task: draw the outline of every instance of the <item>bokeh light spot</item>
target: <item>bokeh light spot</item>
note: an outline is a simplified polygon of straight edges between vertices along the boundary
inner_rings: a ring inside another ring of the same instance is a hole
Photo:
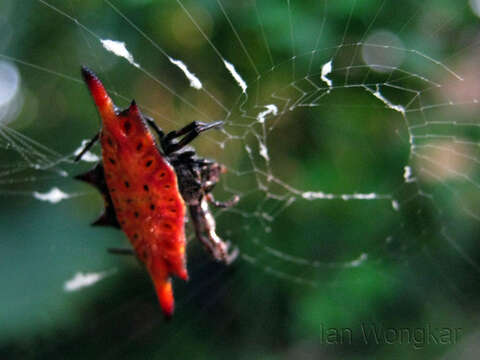
[[[382,30],[378,30],[368,37],[362,47],[362,57],[364,62],[374,71],[384,73],[393,71],[396,68],[402,63],[404,58],[403,43],[396,35],[388,31]]]

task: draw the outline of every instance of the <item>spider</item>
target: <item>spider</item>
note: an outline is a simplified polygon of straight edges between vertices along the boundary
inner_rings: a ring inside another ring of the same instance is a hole
[[[210,211],[209,204],[224,208],[234,206],[240,199],[236,196],[226,202],[219,202],[214,199],[212,192],[222,173],[226,173],[226,167],[212,160],[198,157],[194,149],[187,145],[203,132],[221,127],[223,122],[204,123],[195,121],[180,129],[165,134],[151,118],[142,114],[134,101],[126,110],[119,110],[113,103],[103,85],[94,73],[86,67],[82,67],[82,75],[91,93],[102,120],[102,128],[86,145],[75,158],[77,162],[97,141],[101,142],[103,161],[90,171],[76,177],[97,187],[104,197],[105,213],[91,225],[107,225],[121,228],[126,234],[134,249],[108,249],[113,254],[135,254],[147,267],[154,283],[161,306],[168,318],[173,314],[174,301],[170,278],[172,274],[186,280],[188,276],[185,263],[185,234],[184,229],[186,206],[189,211],[196,237],[217,261],[229,264],[238,256],[238,248],[230,250],[229,243],[224,241],[217,235],[215,220]],[[149,126],[156,132],[158,142],[150,131]]]

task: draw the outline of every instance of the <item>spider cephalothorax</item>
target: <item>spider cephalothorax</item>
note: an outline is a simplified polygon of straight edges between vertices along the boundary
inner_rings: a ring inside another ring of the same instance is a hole
[[[215,201],[211,192],[216,184],[219,180],[220,174],[226,172],[225,167],[211,160],[196,157],[195,152],[188,149],[187,151],[176,154],[169,155],[170,162],[174,167],[179,180],[179,187],[183,198],[188,206],[195,231],[197,239],[201,241],[216,259],[224,262],[228,264],[234,260],[238,253],[236,249],[231,253],[228,252],[228,243],[223,242],[216,233],[215,228],[215,221],[209,210],[208,201],[217,207],[229,207],[233,205],[238,201],[238,196],[227,202],[219,202]]]
[[[222,122],[205,123],[194,122],[178,130],[165,134],[152,119],[143,115],[133,100],[128,109],[120,111],[113,103],[99,79],[88,68],[82,68],[82,74],[92,95],[102,120],[102,128],[77,156],[76,160],[80,159],[96,141],[101,140],[103,161],[90,171],[76,177],[97,187],[104,197],[105,213],[93,224],[119,227],[125,232],[134,249],[109,249],[114,253],[133,253],[145,264],[153,280],[161,306],[167,316],[172,316],[174,303],[170,276],[175,275],[186,280],[188,276],[185,261],[185,213],[188,206],[196,236],[216,260],[229,264],[237,256],[237,250],[229,251],[229,246],[216,234],[215,221],[209,210],[209,202],[218,207],[227,207],[236,204],[238,197],[224,203],[214,201],[211,192],[225,168],[214,161],[197,157],[194,150],[186,146],[202,132],[222,126]],[[158,142],[148,128],[154,129],[158,137]]]

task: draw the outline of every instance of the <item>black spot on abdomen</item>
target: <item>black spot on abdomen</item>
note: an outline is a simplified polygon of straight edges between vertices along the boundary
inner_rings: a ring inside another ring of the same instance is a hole
[[[131,125],[132,126],[130,122],[131,121],[126,121],[124,124],[125,135],[126,134],[128,135],[131,129]]]

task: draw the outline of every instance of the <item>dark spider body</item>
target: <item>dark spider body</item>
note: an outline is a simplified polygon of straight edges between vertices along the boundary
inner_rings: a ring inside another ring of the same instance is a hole
[[[220,176],[227,169],[214,161],[197,157],[194,150],[186,146],[202,132],[222,126],[222,122],[206,123],[193,122],[182,129],[165,134],[152,119],[143,115],[133,101],[128,109],[121,111],[116,108],[99,79],[88,68],[82,68],[82,75],[89,88],[102,119],[102,129],[77,156],[78,161],[100,139],[102,147],[103,163],[76,178],[96,186],[102,194],[105,202],[105,213],[92,225],[107,225],[121,228],[126,234],[133,246],[133,251],[128,249],[109,249],[113,253],[128,254],[133,253],[145,264],[153,280],[162,309],[167,316],[173,315],[174,301],[170,277],[175,274],[186,281],[188,277],[185,261],[185,207],[188,207],[196,236],[216,260],[229,264],[235,259],[238,250],[229,253],[229,246],[215,232],[215,221],[209,210],[209,202],[218,207],[227,207],[236,204],[238,197],[226,203],[215,202],[211,193]],[[149,125],[156,131],[160,145],[159,147],[149,129]]]
[[[214,187],[220,178],[220,174],[226,172],[226,168],[216,162],[206,159],[196,157],[194,151],[186,148],[186,151],[172,154],[169,158],[170,163],[174,166],[179,182],[180,191],[184,200],[188,205],[191,219],[196,233],[196,238],[202,242],[215,259],[222,261],[228,264],[234,260],[238,253],[236,249],[231,253],[228,253],[228,243],[224,243],[217,235],[215,229],[215,221],[209,210],[208,202],[213,203],[217,207],[229,207],[234,205],[238,200],[237,196],[228,202],[221,203],[215,201],[211,193]]]

